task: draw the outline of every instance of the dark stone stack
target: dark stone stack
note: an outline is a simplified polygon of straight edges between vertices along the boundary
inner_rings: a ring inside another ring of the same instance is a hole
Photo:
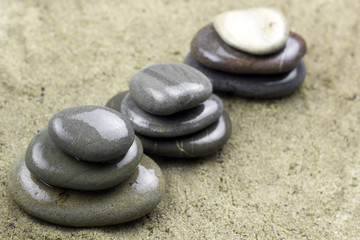
[[[244,97],[257,98],[268,98],[281,97],[290,94],[300,87],[305,78],[306,72],[305,62],[302,59],[306,52],[306,44],[303,37],[291,31],[284,47],[276,52],[264,55],[256,55],[233,48],[223,41],[211,23],[200,30],[193,39],[191,45],[191,51],[185,59],[185,63],[197,69],[205,74],[210,80],[215,91],[229,93]]]
[[[195,69],[184,64],[172,63],[165,63],[163,64],[156,64],[143,69],[134,75],[130,82],[130,91],[123,92],[118,94],[108,101],[106,106],[121,112],[129,118],[136,134],[142,142],[145,153],[153,155],[168,157],[190,158],[203,156],[211,154],[220,149],[227,141],[231,134],[231,122],[229,117],[223,108],[223,104],[220,98],[212,93],[212,86],[209,80],[200,72]]]

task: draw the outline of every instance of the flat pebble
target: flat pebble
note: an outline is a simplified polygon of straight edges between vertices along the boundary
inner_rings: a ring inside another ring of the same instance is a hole
[[[293,70],[287,73],[263,75],[265,74],[232,74],[219,71],[208,68],[202,65],[189,53],[185,59],[185,63],[197,69],[205,74],[209,78],[213,85],[214,91],[229,93],[244,97],[257,98],[270,98],[286,96],[290,94],[300,87],[304,80],[306,75],[306,67],[304,62],[302,59]]]
[[[276,52],[283,48],[285,45],[289,35],[289,30],[287,21],[283,14],[275,9],[269,8],[251,8],[253,9],[237,10],[224,12],[215,17],[214,26],[216,31],[224,42],[235,48],[248,53],[258,55],[264,55]]]
[[[196,133],[189,135],[181,137],[173,138],[151,138],[139,135],[138,136],[142,142],[144,148],[144,152],[148,154],[159,156],[168,157],[188,158],[199,157],[209,155],[214,153],[218,150],[227,142],[231,135],[231,121],[227,113],[224,111],[219,120],[214,123],[208,127]]]
[[[151,210],[155,208],[160,201],[165,191],[165,182],[161,171],[158,165],[151,159],[144,154],[140,163],[133,174],[121,184],[107,190],[92,192],[71,190],[54,187],[45,184],[32,175],[26,166],[23,158],[18,159],[13,165],[10,171],[9,182],[9,188],[14,200],[23,210],[36,217],[46,221],[62,225],[81,227],[100,226],[122,223],[136,219],[148,214]]]
[[[129,92],[130,91],[123,91],[115,95],[109,100],[108,101],[105,106],[106,107],[110,108],[117,111],[121,112],[121,105],[123,100]]]
[[[128,119],[118,112],[106,107],[89,105],[85,106],[81,106],[65,109],[55,114],[49,122],[48,127],[49,133],[52,139],[63,151],[84,161],[94,161],[98,162],[111,160],[120,157],[125,154],[134,141],[134,132]]]
[[[169,115],[165,116],[158,116],[150,114],[140,108],[135,102],[131,95],[129,93],[124,99],[121,108],[121,112],[128,117],[136,133],[152,137],[171,137],[187,135],[198,131],[208,126],[217,120],[223,112],[223,104],[220,98],[213,94],[208,99],[194,107],[193,108]]]
[[[191,42],[191,52],[196,60],[200,62],[203,65],[209,68],[229,73],[244,74],[272,74],[288,72],[294,69],[306,52],[306,44],[302,37],[295,33],[291,32],[284,48],[274,54],[258,56],[246,53],[235,49],[231,47],[222,40],[216,32],[212,23],[199,30],[199,31]]]
[[[184,64],[174,63],[163,63],[149,66],[139,71],[131,78],[129,87],[132,96],[140,107],[147,112],[157,115],[168,115],[187,109],[191,108],[206,100],[212,94],[212,85],[205,75],[195,69]]]
[[[44,129],[33,138],[28,147],[25,157],[26,164],[31,173],[48,184],[59,187],[81,190],[100,190],[112,187],[122,182],[130,176],[135,170],[141,159],[143,151],[141,142],[136,138],[133,142],[127,153],[123,156],[110,162],[103,162],[99,163],[82,161],[60,150],[50,137],[47,129]]]

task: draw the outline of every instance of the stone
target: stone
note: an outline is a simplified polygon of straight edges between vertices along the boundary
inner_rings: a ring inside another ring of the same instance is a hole
[[[145,153],[152,155],[167,157],[189,158],[198,157],[209,155],[213,154],[223,146],[227,142],[231,135],[231,121],[227,113],[224,111],[219,120],[214,123],[208,127],[196,133],[189,135],[181,137],[169,138],[153,138],[137,135],[140,139],[143,145]]]
[[[302,59],[294,69],[287,73],[273,74],[269,75],[259,74],[232,74],[219,71],[208,68],[202,65],[189,53],[185,59],[185,63],[197,69],[205,74],[210,80],[212,82],[214,91],[219,92],[231,93],[232,94],[244,97],[255,98],[270,98],[286,96],[292,93],[302,85],[306,75],[306,66]]]
[[[128,117],[136,133],[146,136],[153,137],[171,137],[187,135],[198,131],[208,126],[217,120],[223,112],[223,104],[220,98],[213,94],[206,100],[193,108],[169,115],[165,116],[161,116],[153,115],[141,109],[135,102],[135,101],[129,93],[124,99],[121,106],[121,112]]]
[[[112,188],[100,191],[81,191],[52,187],[44,183],[31,174],[26,166],[23,158],[17,159],[10,170],[9,177],[9,186],[10,192],[15,202],[25,211],[33,216],[52,223],[63,225],[78,227],[85,227],[111,225],[130,221],[141,217],[147,214],[158,205],[165,191],[165,184],[163,175],[158,165],[151,159],[147,156],[143,155],[142,159],[135,171],[129,178],[122,183]]]
[[[121,106],[122,102],[125,97],[129,92],[130,91],[122,91],[114,96],[106,103],[105,107],[107,107],[117,111],[121,112]]]
[[[200,72],[184,64],[176,63],[163,63],[149,66],[136,73],[130,80],[130,93],[140,107],[147,112],[157,115],[169,115],[184,110],[189,109],[199,104],[207,99],[212,94],[212,86],[210,81]]]
[[[26,165],[30,172],[40,179],[48,184],[58,187],[88,191],[93,190],[101,190],[112,187],[126,180],[135,170],[141,159],[143,151],[141,141],[136,138],[133,142],[127,153],[123,156],[110,162],[87,162],[79,160],[72,156],[60,150],[50,137],[47,129],[44,129],[34,137],[30,143],[26,152],[25,159]]]
[[[127,118],[120,113],[109,108],[91,105],[81,106],[65,109],[55,114],[50,121],[48,125],[49,134],[58,147],[67,153],[81,160],[95,162],[107,161],[118,158],[127,152],[134,140],[135,135],[130,123]]]
[[[254,9],[237,10],[224,12],[215,17],[213,25],[216,31],[222,40],[229,45],[235,48],[248,53],[258,55],[264,55],[273,53],[278,51],[284,47],[289,35],[289,28],[286,19],[282,13],[275,9],[271,8],[252,8]]]
[[[193,39],[191,45],[191,52],[196,60],[200,62],[203,65],[209,68],[229,73],[244,74],[274,74],[288,72],[294,69],[306,52],[306,44],[301,36],[293,32],[291,32],[284,48],[275,53],[267,55],[253,55],[238,50],[231,47],[222,40],[216,32],[212,24],[210,24],[199,30],[199,31]]]

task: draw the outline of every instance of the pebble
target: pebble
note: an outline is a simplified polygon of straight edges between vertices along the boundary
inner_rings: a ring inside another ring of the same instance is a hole
[[[222,40],[229,45],[237,49],[251,54],[262,55],[270,54],[278,51],[284,47],[289,35],[289,28],[286,19],[283,14],[275,9],[269,8],[252,8],[254,9],[239,10],[223,12],[217,16],[214,21],[214,28]]]
[[[26,166],[23,158],[18,159],[13,165],[10,171],[9,182],[9,188],[15,202],[25,211],[34,216],[46,221],[62,225],[81,227],[101,226],[121,223],[133,220],[141,217],[149,213],[160,201],[165,191],[165,184],[163,175],[158,165],[151,159],[144,154],[140,163],[133,174],[121,184],[106,190],[93,192],[81,191],[52,187],[42,182],[32,175]]]
[[[286,96],[290,94],[300,87],[304,80],[306,75],[306,66],[302,59],[294,69],[287,73],[263,75],[265,74],[234,74],[222,72],[205,67],[195,60],[195,59],[190,52],[185,59],[185,63],[197,69],[205,74],[209,78],[213,85],[214,91],[220,92],[224,92],[233,94],[244,97],[257,98],[270,98]]]
[[[81,160],[95,162],[106,161],[118,158],[127,152],[134,140],[134,132],[128,119],[118,112],[106,107],[89,105],[85,106],[81,106],[65,109],[55,114],[48,124],[49,133],[52,139],[58,146],[61,149],[67,153]]]
[[[121,106],[122,102],[125,97],[129,92],[130,91],[122,91],[114,96],[106,103],[105,107],[106,107],[110,108],[119,112],[121,112]]]
[[[189,158],[198,157],[209,155],[214,153],[218,150],[227,142],[231,135],[232,128],[231,125],[231,121],[227,113],[224,111],[219,120],[214,123],[208,127],[196,133],[186,136],[175,138],[151,138],[139,135],[138,136],[142,142],[144,148],[144,152],[151,155],[155,155],[159,156],[168,157]]]
[[[133,142],[127,153],[123,156],[110,162],[103,163],[87,162],[75,159],[74,157],[60,150],[50,137],[47,129],[44,129],[33,138],[27,149],[25,157],[26,166],[35,176],[48,184],[58,187],[81,190],[101,190],[112,187],[122,182],[130,176],[135,170],[141,159],[143,151],[141,141],[136,138]]]
[[[210,24],[199,30],[199,31],[191,42],[191,52],[196,60],[200,62],[203,65],[209,68],[229,73],[244,74],[272,74],[288,72],[294,69],[306,52],[306,44],[302,37],[295,33],[291,32],[284,48],[277,52],[269,55],[262,55],[262,56],[250,54],[234,49],[224,42],[215,31],[213,24]]]
[[[210,81],[199,71],[184,64],[174,63],[163,63],[149,66],[139,71],[131,78],[129,87],[132,96],[140,107],[147,112],[157,115],[169,115],[195,106],[206,100],[212,94],[212,86]]]
[[[153,115],[141,109],[129,93],[123,100],[121,108],[121,112],[129,118],[136,133],[147,136],[154,137],[173,137],[187,135],[198,131],[208,126],[217,120],[223,112],[223,104],[220,98],[213,94],[206,100],[193,108],[169,115],[163,116]]]

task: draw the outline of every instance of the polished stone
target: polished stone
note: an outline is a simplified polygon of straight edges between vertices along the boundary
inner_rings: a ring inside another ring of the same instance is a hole
[[[167,157],[190,158],[204,156],[213,154],[217,151],[227,142],[231,135],[232,126],[231,125],[231,121],[227,113],[224,111],[220,119],[208,127],[196,133],[189,135],[181,137],[173,138],[153,138],[137,135],[142,142],[144,148],[144,152],[151,155],[162,156]]]
[[[120,157],[127,152],[134,140],[134,132],[128,119],[120,113],[109,108],[91,105],[81,106],[65,109],[55,114],[50,121],[48,125],[49,134],[53,140],[63,151],[80,159],[86,161],[94,161],[98,162],[111,160]]]
[[[289,28],[286,19],[282,13],[275,9],[271,8],[251,8],[253,9],[236,10],[224,12],[215,17],[214,23],[214,27],[221,39],[229,45],[235,48],[248,53],[258,55],[264,55],[273,53],[278,51],[284,47],[289,35]]]
[[[109,100],[108,101],[105,106],[106,107],[110,108],[117,111],[121,112],[121,104],[126,95],[130,92],[128,91],[123,91],[115,95]]]
[[[295,33],[291,32],[286,44],[285,48],[273,54],[260,56],[258,55],[252,55],[235,49],[226,44],[217,34],[212,24],[210,24],[199,30],[199,31],[191,42],[191,51],[195,59],[205,66],[217,70],[230,73],[245,74],[245,73],[256,74],[272,74],[288,72],[292,70],[299,62],[306,52],[306,44],[302,37]]]
[[[105,163],[87,162],[78,160],[72,156],[67,154],[59,149],[55,143],[51,139],[46,128],[33,138],[28,147],[25,157],[25,161],[28,169],[37,177],[48,184],[59,187],[81,190],[102,190],[116,185],[127,179],[135,170],[141,159],[143,151],[141,142],[136,138],[126,154],[119,158]]]
[[[209,80],[200,72],[184,64],[176,63],[163,63],[149,66],[139,71],[131,78],[129,87],[132,96],[140,107],[147,112],[157,115],[168,115],[187,109],[191,108],[206,100],[212,94],[212,86]]]
[[[9,187],[12,197],[19,206],[29,214],[46,221],[62,225],[74,226],[78,227],[85,226],[101,226],[121,223],[133,220],[141,217],[147,214],[158,205],[165,191],[165,184],[163,175],[158,165],[151,159],[144,154],[142,159],[135,171],[129,178],[122,183],[112,188],[101,191],[90,192],[86,191],[81,191],[52,187],[44,183],[31,174],[25,164],[24,159],[18,159],[13,165],[10,171],[9,182]]]
[[[185,59],[185,63],[197,69],[205,74],[209,78],[213,85],[214,91],[229,93],[244,97],[257,98],[270,98],[286,96],[292,93],[302,85],[306,75],[306,67],[304,62],[302,59],[293,70],[287,73],[266,75],[260,74],[234,74],[222,72],[205,67],[195,60],[190,52]]]
[[[150,114],[140,108],[135,102],[131,95],[129,93],[124,99],[121,108],[121,112],[128,117],[136,133],[151,137],[173,137],[187,135],[198,131],[208,126],[217,120],[223,112],[223,104],[220,98],[213,94],[206,100],[193,108],[169,115],[165,116],[158,116]]]

